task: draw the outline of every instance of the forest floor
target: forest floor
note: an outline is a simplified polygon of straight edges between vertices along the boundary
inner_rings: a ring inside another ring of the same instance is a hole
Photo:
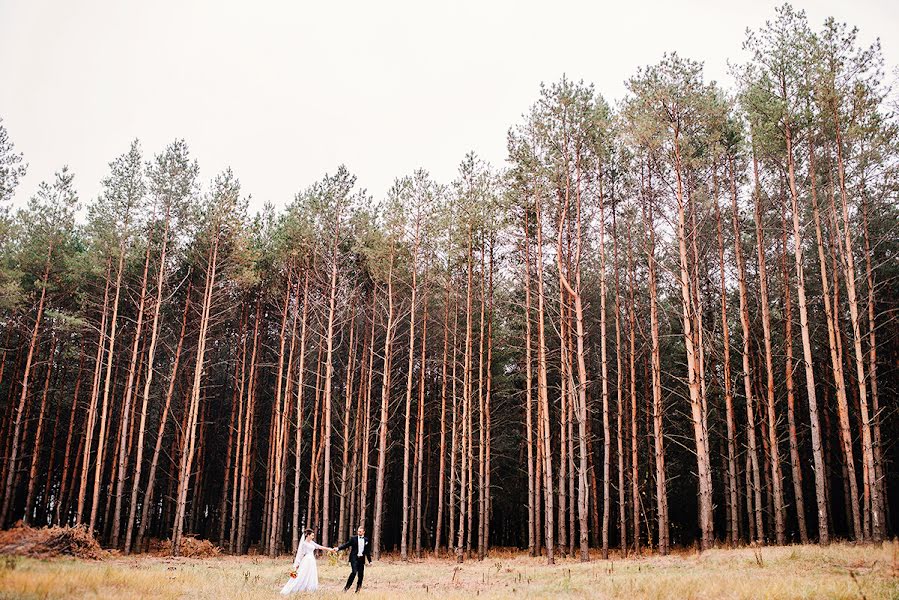
[[[566,558],[549,567],[539,558],[496,550],[485,561],[469,560],[460,565],[453,560],[431,558],[406,562],[389,555],[368,568],[361,598],[396,600],[419,598],[463,598],[467,600],[505,598],[749,599],[766,598],[857,598],[869,600],[899,599],[899,541],[875,545],[834,544],[827,547],[799,546],[713,550],[700,554],[683,551],[667,557],[649,556],[605,561],[596,556],[588,564]],[[172,558],[142,555],[128,557],[112,555],[102,560],[52,559],[0,556],[0,599],[111,598],[275,599],[287,578],[290,556],[277,560],[259,557]],[[309,598],[346,598],[341,589],[349,570],[344,562],[334,556],[318,559],[321,590]]]

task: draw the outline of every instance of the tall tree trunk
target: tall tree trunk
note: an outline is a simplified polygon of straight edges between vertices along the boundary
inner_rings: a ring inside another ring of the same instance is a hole
[[[124,242],[119,247],[119,257],[116,272],[115,288],[110,325],[109,344],[107,352],[107,358],[100,422],[100,426],[94,475],[94,482],[89,530],[96,531],[97,513],[99,507],[106,438],[107,416],[109,405],[110,388],[112,381],[112,369],[118,321],[119,300],[121,295],[121,283],[124,270],[125,250]]]
[[[142,547],[149,521],[150,509],[153,503],[153,496],[156,480],[156,475],[173,394],[175,386],[186,333],[187,319],[191,302],[192,282],[189,282],[185,298],[185,304],[182,316],[182,320],[178,343],[175,352],[170,378],[163,409],[161,413],[153,455],[151,462],[147,485],[143,499],[143,505],[137,542],[138,547]]]
[[[870,475],[869,480],[875,477],[874,450],[867,394],[867,379],[865,375],[864,360],[862,348],[862,336],[857,299],[855,265],[850,219],[849,214],[843,157],[841,124],[835,104],[832,111],[836,136],[835,144],[836,148],[839,186],[843,224],[842,233],[837,219],[837,231],[841,233],[842,242],[844,246],[844,266],[846,273],[846,284],[853,338],[853,343],[860,408],[862,443],[862,456],[864,467]],[[871,537],[873,541],[882,541],[883,531],[880,513],[880,494],[878,485],[870,485],[870,480],[866,487],[865,496],[870,498],[870,507],[875,508],[871,512]],[[864,510],[869,510],[869,506],[866,502]]]
[[[525,357],[526,389],[526,423],[528,474],[528,551],[530,556],[536,556],[536,538],[538,533],[535,528],[535,513],[538,509],[536,505],[536,500],[533,428],[532,406],[533,402],[533,371],[531,319],[530,235],[528,217],[530,211],[526,208],[524,212],[524,246],[523,250],[525,282],[525,334],[526,352]]]
[[[384,365],[382,378],[381,401],[378,440],[378,463],[375,494],[374,515],[374,530],[372,548],[373,557],[377,560],[380,555],[383,512],[383,501],[386,466],[388,416],[388,409],[390,397],[390,381],[391,361],[394,321],[394,300],[393,287],[394,247],[391,243],[387,285],[388,312],[385,336],[383,358]]]
[[[305,369],[309,292],[310,265],[306,264],[304,268],[303,303],[301,322],[300,345],[300,352],[298,368],[296,425],[295,434],[295,458],[293,512],[291,525],[292,533],[292,552],[296,552],[300,542],[300,525],[299,521],[300,507],[300,490],[302,434],[304,420],[303,403],[305,392]]]
[[[414,244],[412,250],[411,278],[411,294],[409,324],[409,338],[404,423],[404,431],[402,491],[402,508],[403,512],[400,547],[401,559],[408,560],[409,515],[410,511],[409,477],[411,406],[412,399],[414,359],[416,305],[419,234],[419,224],[416,220]]]
[[[752,504],[754,508],[754,522],[750,513],[750,529],[752,541],[763,542],[764,536],[761,502],[761,485],[758,462],[754,405],[752,388],[750,362],[750,350],[751,344],[747,286],[740,228],[739,223],[740,219],[737,198],[736,178],[734,158],[730,157],[730,171],[733,225],[735,242],[735,260],[737,265],[739,285],[740,310],[743,344],[743,378],[746,403],[748,442],[747,475],[747,505]],[[754,494],[750,503],[749,493]]]
[[[20,396],[14,419],[12,442],[8,468],[3,498],[3,504],[0,510],[0,526],[8,522],[8,516],[12,505],[15,492],[14,482],[16,474],[20,439],[23,423],[34,353],[39,337],[40,328],[44,312],[53,248],[52,244],[48,247],[35,321],[30,338],[23,371]]]
[[[141,480],[147,411],[152,382],[155,371],[154,367],[159,325],[159,320],[162,304],[162,296],[164,287],[166,259],[169,225],[169,215],[166,211],[165,222],[162,234],[161,245],[156,281],[157,292],[154,306],[150,342],[147,357],[147,375],[144,382],[140,424],[138,432],[137,451],[130,501],[130,512],[126,526],[124,552],[127,554],[131,552],[132,534],[137,512],[137,498]]]
[[[421,558],[422,512],[422,470],[424,435],[424,414],[425,392],[426,360],[427,322],[428,315],[427,292],[427,266],[425,266],[422,301],[423,308],[422,321],[421,346],[418,399],[418,414],[416,431],[417,435],[415,462],[416,477],[415,528],[414,550],[417,558]]]
[[[680,284],[682,299],[682,313],[688,372],[688,383],[697,460],[697,474],[699,482],[699,522],[702,534],[700,546],[702,550],[709,549],[713,542],[713,530],[711,476],[706,438],[705,413],[702,402],[698,351],[695,345],[694,329],[696,325],[694,316],[700,307],[694,306],[692,287],[698,283],[690,278],[686,245],[685,203],[682,180],[679,141],[679,129],[674,129],[675,170],[677,181],[678,222],[677,235],[680,258]]]
[[[617,404],[616,417],[616,431],[618,466],[619,541],[622,557],[626,557],[628,548],[627,539],[627,520],[625,476],[625,460],[623,430],[624,401],[622,384],[623,366],[622,356],[620,290],[618,251],[617,206],[613,205],[612,210],[613,267],[615,274],[615,325],[616,347],[616,400]]]
[[[656,474],[656,495],[658,531],[658,550],[661,555],[667,555],[669,551],[669,528],[664,446],[660,348],[656,265],[655,250],[655,233],[654,218],[651,199],[644,199],[643,216],[644,226],[648,231],[646,250],[648,263],[651,330],[652,394],[652,412],[655,468]],[[651,181],[647,189],[651,194]]]
[[[865,251],[866,274],[868,298],[869,354],[869,370],[868,374],[871,388],[873,443],[875,485],[878,487],[878,497],[879,505],[873,508],[879,515],[881,525],[885,533],[887,529],[886,510],[888,503],[886,497],[886,481],[883,473],[882,446],[880,423],[880,412],[877,375],[877,349],[875,319],[875,286],[868,220],[868,207],[869,201],[866,193],[862,200],[863,235]]]
[[[444,304],[444,343],[442,364],[441,385],[440,441],[439,452],[439,467],[437,501],[438,501],[435,532],[434,555],[436,559],[439,555],[442,537],[444,506],[444,497],[446,461],[446,444],[447,384],[449,349],[449,313],[451,289],[451,276],[449,270],[446,275],[446,280]]]
[[[336,303],[339,241],[340,231],[340,208],[339,204],[336,209],[330,286],[328,322],[326,341],[326,356],[323,411],[324,429],[323,441],[324,445],[324,463],[321,543],[325,546],[329,546],[330,526],[330,517],[329,502],[330,498],[331,434],[331,404],[333,369],[332,359],[333,353],[333,333]]]
[[[218,248],[220,232],[216,231],[207,261],[206,279],[199,327],[198,342],[191,393],[187,409],[188,413],[188,421],[182,442],[182,451],[177,491],[174,527],[172,538],[172,556],[179,556],[180,547],[187,507],[187,498],[197,439],[196,432],[203,374],[205,362],[205,353],[216,275],[218,256]]]
[[[466,318],[466,322],[463,377],[462,425],[461,438],[462,445],[461,452],[460,503],[458,533],[455,552],[457,562],[462,563],[464,559],[463,546],[465,541],[466,525],[466,517],[470,514],[470,487],[471,471],[470,467],[471,453],[471,418],[472,340],[472,261],[472,226],[469,222],[468,229],[467,252]],[[467,489],[469,501],[465,502]]]
[[[349,428],[352,412],[353,376],[355,365],[355,321],[356,313],[354,310],[351,315],[350,324],[349,353],[346,369],[346,379],[344,389],[345,401],[343,415],[343,433],[342,438],[343,442],[341,466],[340,491],[340,499],[338,519],[338,531],[337,538],[340,543],[346,539],[347,531],[347,497],[348,489],[347,485],[349,454]],[[364,339],[363,341],[363,353],[364,351]],[[359,415],[355,416],[358,420]]]
[[[553,502],[552,452],[550,426],[547,374],[547,352],[545,326],[543,253],[542,216],[540,192],[537,190],[535,201],[535,222],[537,237],[536,253],[538,300],[537,304],[538,388],[541,416],[543,464],[543,487],[545,507],[544,518],[544,534],[547,564],[554,564],[554,547],[553,540],[554,528],[553,515],[554,511]]]
[[[783,218],[781,264],[784,290],[785,350],[785,375],[787,398],[791,469],[800,540],[804,544],[808,543],[808,538],[805,517],[805,509],[802,485],[802,473],[798,445],[796,426],[793,374],[793,348],[791,287],[786,258],[787,250],[787,229],[786,214]]]
[[[101,313],[101,321],[98,335],[91,394],[85,425],[82,464],[75,521],[76,525],[83,522],[90,465],[90,456],[92,444],[94,427],[96,423],[97,404],[99,399],[99,388],[106,342],[105,342],[112,263],[108,258],[106,268],[103,307]]]
[[[730,337],[727,313],[727,296],[723,233],[720,207],[718,201],[718,195],[717,172],[714,172],[714,204],[716,220],[720,278],[721,318],[723,345],[723,372],[727,433],[727,489],[728,517],[727,531],[729,543],[735,547],[738,541],[738,528],[739,515],[737,495],[738,489],[736,458],[736,440],[730,356]]]
[[[41,397],[37,426],[33,443],[32,458],[29,471],[25,510],[22,522],[28,524],[32,522],[31,516],[34,509],[34,497],[37,480],[37,471],[42,451],[44,441],[42,437],[51,377],[53,370],[56,345],[55,334],[52,339],[46,366],[44,386]]]
[[[63,514],[68,512],[69,496],[68,481],[74,482],[74,477],[77,470],[77,449],[76,453],[76,463],[73,467],[71,481],[68,477],[70,461],[72,456],[71,451],[71,444],[74,433],[75,416],[79,411],[78,403],[80,395],[85,355],[85,340],[82,339],[81,348],[79,352],[79,363],[73,396],[66,442],[58,500],[55,507],[55,523],[62,525],[69,523],[69,516]]]
[[[631,228],[627,227],[627,270],[628,294],[629,378],[631,445],[631,495],[633,530],[634,551],[639,557],[641,553],[640,544],[640,514],[641,504],[639,478],[638,429],[637,412],[635,338],[636,320],[634,282],[635,277],[632,251]]]
[[[125,395],[122,411],[123,424],[121,430],[121,439],[119,440],[118,471],[115,477],[116,482],[115,491],[115,505],[112,524],[112,534],[110,539],[112,547],[119,547],[121,528],[121,519],[122,501],[130,453],[125,443],[125,437],[128,433],[132,407],[132,401],[139,378],[135,379],[144,317],[146,305],[147,287],[150,260],[151,240],[148,240],[145,255],[137,317],[127,379],[125,387]]]
[[[799,301],[801,335],[803,347],[803,360],[805,367],[805,375],[811,425],[812,447],[815,481],[819,537],[819,544],[829,544],[828,517],[826,495],[827,475],[824,462],[816,393],[805,287],[801,239],[799,227],[799,215],[797,197],[795,193],[795,180],[794,169],[791,163],[790,180],[794,245],[794,258],[797,280],[797,290]],[[809,153],[809,175],[813,208],[816,224],[823,293],[825,304],[829,305],[829,294],[827,287],[826,265],[824,261],[817,204],[816,177],[813,146],[810,140],[808,145]],[[788,158],[792,164],[792,140],[788,136],[789,144]],[[829,328],[831,324],[829,306],[826,315]]]
[[[758,160],[753,150],[753,170],[755,182],[755,209],[754,213],[757,239],[757,250],[759,274],[759,303],[761,307],[765,358],[767,410],[768,419],[768,443],[770,448],[772,489],[774,510],[774,521],[776,541],[779,546],[785,544],[785,515],[782,485],[783,479],[781,470],[776,427],[775,401],[769,301],[767,286],[767,273],[762,220],[761,193],[758,171]]]

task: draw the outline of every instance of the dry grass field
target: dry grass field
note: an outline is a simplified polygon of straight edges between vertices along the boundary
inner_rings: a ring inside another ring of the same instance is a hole
[[[807,546],[709,551],[703,554],[681,553],[667,557],[647,557],[605,561],[597,559],[585,564],[567,558],[552,566],[525,555],[497,552],[482,562],[468,560],[461,566],[450,560],[429,559],[406,562],[388,556],[367,570],[366,584],[360,597],[390,600],[433,598],[497,599],[509,598],[746,599],[775,598],[806,599],[826,598],[880,600],[899,598],[899,541],[876,546],[837,544],[827,547]],[[0,556],[0,599],[124,598],[275,599],[290,566],[289,556],[279,560],[258,557],[172,558],[154,556],[112,557],[97,561],[64,558],[46,559]],[[319,559],[321,590],[307,598],[344,598],[341,588],[349,569],[334,557]]]

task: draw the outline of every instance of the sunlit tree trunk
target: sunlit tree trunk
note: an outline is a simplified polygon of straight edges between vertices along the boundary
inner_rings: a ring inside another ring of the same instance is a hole
[[[747,471],[747,500],[752,494],[752,503],[754,510],[749,513],[751,537],[753,541],[762,542],[764,538],[764,529],[761,504],[761,481],[759,472],[756,435],[755,416],[750,367],[750,352],[751,344],[747,286],[741,234],[739,225],[740,217],[737,202],[737,191],[734,158],[730,157],[730,173],[735,255],[739,284],[740,311],[743,343],[743,376],[746,405],[748,442]]]
[[[762,201],[757,158],[753,151],[753,171],[755,180],[754,209],[757,242],[756,246],[757,250],[759,275],[759,303],[761,308],[765,357],[766,384],[765,389],[767,399],[768,431],[768,444],[770,449],[772,490],[773,497],[775,533],[777,545],[782,545],[786,542],[785,529],[784,503],[782,486],[783,480],[780,464],[780,457],[777,438],[774,385],[769,299],[767,285],[767,275],[762,218]]]

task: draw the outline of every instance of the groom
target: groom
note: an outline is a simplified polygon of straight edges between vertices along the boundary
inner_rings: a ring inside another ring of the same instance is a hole
[[[371,565],[371,546],[369,540],[364,536],[365,532],[364,527],[360,526],[357,531],[357,535],[352,537],[345,543],[339,546],[338,550],[349,549],[349,562],[352,570],[345,587],[344,591],[348,591],[358,573],[358,578],[355,592],[358,592],[362,586],[366,559]]]

